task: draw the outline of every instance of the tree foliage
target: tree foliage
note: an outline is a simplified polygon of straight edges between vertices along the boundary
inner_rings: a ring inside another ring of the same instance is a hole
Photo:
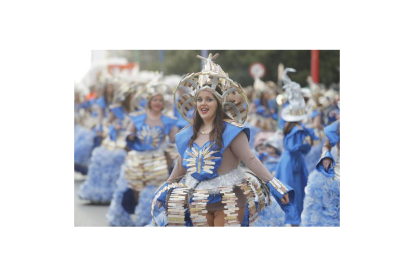
[[[238,82],[243,86],[252,85],[254,80],[249,73],[249,68],[252,63],[257,62],[263,63],[266,69],[266,75],[261,79],[265,81],[271,80],[277,83],[277,69],[280,62],[286,67],[295,68],[297,72],[290,75],[291,79],[299,83],[302,87],[307,85],[306,78],[310,75],[311,59],[311,50],[208,50],[209,53],[219,53],[220,55],[216,61],[222,67],[224,71],[228,73],[230,78]],[[135,51],[117,51],[117,53],[122,52],[124,57],[131,61],[139,62],[141,70],[154,70],[163,71],[165,75],[172,74],[182,75],[191,72],[199,72],[201,68],[201,62],[195,55],[201,55],[201,50],[165,50],[164,55],[164,63],[160,62],[160,51],[156,50],[137,50]],[[328,86],[333,83],[339,84],[339,50],[321,50],[319,55],[320,57],[320,82]]]

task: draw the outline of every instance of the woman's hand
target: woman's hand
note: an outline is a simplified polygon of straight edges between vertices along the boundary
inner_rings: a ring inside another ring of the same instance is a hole
[[[290,202],[289,201],[288,193],[287,193],[285,194],[284,194],[281,200],[282,202],[282,204],[286,204]]]
[[[322,164],[326,171],[327,170],[332,166],[332,160],[330,158],[326,158],[322,160]]]

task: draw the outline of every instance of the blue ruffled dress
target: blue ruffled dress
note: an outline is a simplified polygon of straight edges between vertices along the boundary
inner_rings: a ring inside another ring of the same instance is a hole
[[[147,226],[151,221],[151,211],[152,197],[157,188],[160,183],[147,184],[139,194],[138,203],[133,195],[133,191],[128,185],[128,183],[125,177],[125,166],[123,166],[123,172],[120,176],[117,182],[117,186],[107,215],[107,218],[111,226]],[[130,115],[138,134],[144,129],[148,136],[142,137],[140,139],[136,136],[134,141],[127,140],[127,145],[131,150],[139,153],[143,153],[157,151],[164,151],[160,148],[165,136],[169,134],[171,130],[176,124],[176,119],[163,115],[161,117],[161,122],[163,123],[164,127],[157,126],[153,127],[148,126],[145,122],[147,116],[145,112],[135,112]],[[158,130],[159,136],[156,138],[152,137],[153,130]],[[154,148],[153,145],[153,140],[158,138],[159,142]],[[157,207],[155,211],[157,215],[162,210]]]
[[[302,221],[301,226],[340,226],[340,192],[339,169],[339,157],[335,158],[333,154],[329,151],[326,151],[320,159],[316,166],[316,170],[312,172],[309,177],[308,184],[305,190],[306,194],[304,202],[304,209],[302,215]],[[339,132],[339,120],[328,126],[324,129],[326,136],[333,148],[336,144],[339,148],[340,141]],[[322,160],[326,157],[332,158],[333,162],[332,166],[326,171],[322,164]]]
[[[122,164],[125,162],[126,152],[124,148],[110,147],[107,145],[101,145],[93,150],[91,162],[87,178],[85,182],[80,187],[78,193],[79,199],[88,200],[98,203],[109,203],[111,200],[116,187],[116,182],[119,177]],[[126,117],[126,115],[121,106],[117,106],[110,109],[112,110],[117,119],[116,123],[121,124]],[[118,134],[114,127],[110,127],[109,135],[110,141],[115,142]]]

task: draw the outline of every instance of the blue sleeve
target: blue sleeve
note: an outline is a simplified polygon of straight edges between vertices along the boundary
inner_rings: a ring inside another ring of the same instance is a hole
[[[318,162],[316,166],[316,170],[324,175],[328,177],[334,177],[335,175],[334,169],[335,165],[335,162],[333,157],[330,151],[326,151],[321,157]],[[332,166],[326,170],[325,169],[322,164],[323,159],[325,159],[326,158],[331,158],[332,160]]]
[[[294,216],[298,211],[294,204],[295,198],[295,193],[293,189],[288,185],[281,183],[278,179],[274,178],[273,179],[266,183],[266,184],[269,189],[272,196],[274,197],[285,213]],[[285,193],[288,193],[289,200],[289,204],[282,204],[281,199]]]
[[[298,130],[296,126],[292,131],[293,133],[288,134],[285,138],[284,144],[285,150],[287,150],[294,153],[296,152],[300,152],[304,154],[306,154],[310,151],[311,147],[311,145],[307,142],[303,143],[305,139],[307,133],[306,132],[302,130]]]

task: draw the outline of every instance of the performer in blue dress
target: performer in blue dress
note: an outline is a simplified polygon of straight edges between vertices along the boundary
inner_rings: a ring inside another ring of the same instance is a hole
[[[323,147],[323,152],[319,161],[316,166],[316,170],[310,174],[307,186],[305,190],[306,194],[304,202],[304,209],[302,215],[302,226],[340,226],[340,166],[339,162],[340,150],[340,124],[339,120],[325,127],[324,131],[327,137]],[[334,158],[332,148],[336,146],[337,152],[337,158]]]
[[[108,129],[108,134],[101,146],[94,149],[88,174],[86,181],[80,187],[78,194],[79,198],[85,200],[89,200],[95,203],[109,203],[116,186],[116,181],[119,177],[121,167],[125,160],[126,153],[125,148],[126,144],[123,138],[123,134],[129,119],[127,114],[132,111],[132,101],[134,90],[130,89],[129,85],[126,83],[119,88],[114,98],[115,104],[110,105],[109,110],[109,116],[107,121]],[[102,136],[104,136],[104,129],[102,124],[99,129],[102,129]]]
[[[254,84],[254,98],[252,106],[253,113],[249,113],[248,124],[260,128],[261,131],[270,131],[274,132],[277,128],[277,118],[278,108],[276,104],[275,97],[275,83],[271,82],[266,83],[256,77]],[[252,140],[255,137],[252,135]]]
[[[213,61],[218,55],[213,56],[209,54],[208,58],[198,57],[206,61],[202,72],[187,74],[180,82],[178,86],[191,87],[192,93],[182,95],[178,101],[177,107],[183,117],[191,124],[176,135],[176,143],[180,156],[173,171],[167,181],[155,193],[152,205],[153,211],[158,204],[166,210],[157,217],[153,212],[154,226],[161,222],[163,226],[250,226],[257,222],[266,225],[277,224],[277,214],[272,210],[277,210],[284,215],[280,206],[288,213],[293,212],[294,192],[289,186],[283,184],[271,174],[255,156],[251,151],[248,143],[250,132],[242,123],[246,120],[248,112],[248,105],[246,97],[241,86],[229,78],[225,72]],[[248,173],[238,166],[241,160],[254,173]],[[186,111],[195,107],[194,119],[186,117]],[[278,204],[266,207],[272,203],[271,196],[275,197]]]
[[[284,183],[292,187],[295,191],[295,198],[294,207],[297,209],[293,216],[287,213],[285,222],[287,225],[300,226],[300,215],[303,209],[304,190],[307,183],[308,173],[305,162],[304,157],[310,150],[312,143],[311,134],[304,126],[301,122],[306,118],[305,102],[301,93],[299,84],[290,80],[286,73],[291,72],[295,72],[295,70],[287,67],[284,72],[284,87],[288,95],[289,104],[282,112],[282,116],[286,123],[283,129],[284,137],[283,145],[284,151],[281,157],[275,176]]]
[[[82,102],[78,99],[75,104],[75,126],[74,149],[74,163],[75,177],[78,176],[78,180],[85,180],[90,162],[92,152],[95,146],[96,133],[93,129],[97,122],[97,115],[95,111],[94,113],[93,106],[96,98],[91,98],[88,100],[84,99]],[[98,89],[104,86],[100,83],[96,84],[97,89]]]
[[[141,92],[140,96],[147,99],[147,110],[139,111],[130,114],[131,122],[128,128],[126,141],[127,145],[130,150],[126,157],[125,163],[122,168],[121,176],[118,180],[116,190],[113,196],[107,218],[109,222],[112,226],[144,226],[150,223],[151,219],[151,210],[152,196],[160,184],[162,184],[169,175],[169,167],[172,163],[169,153],[169,144],[166,140],[167,135],[171,143],[175,142],[175,135],[178,131],[176,127],[176,123],[177,119],[164,115],[162,112],[164,108],[164,97],[166,86],[159,84],[150,84],[146,89]]]

